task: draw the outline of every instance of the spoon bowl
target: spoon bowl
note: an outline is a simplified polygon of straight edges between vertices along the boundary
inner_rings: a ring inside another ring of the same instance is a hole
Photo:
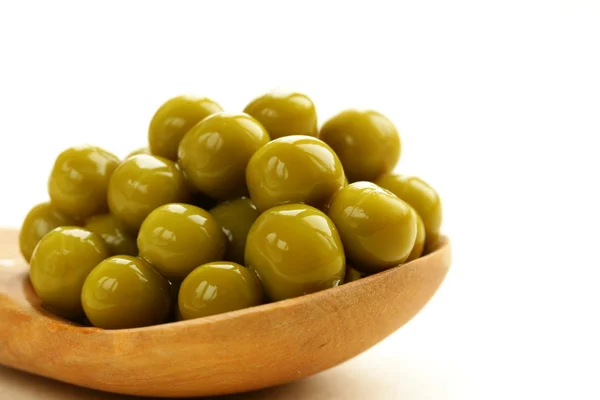
[[[27,264],[18,252],[18,231],[0,229],[0,364],[31,373],[80,386],[115,393],[160,397],[188,397],[226,394],[250,391],[285,383],[309,376],[339,364],[365,351],[398,329],[418,313],[439,288],[451,264],[451,247],[448,239],[444,238],[432,253],[411,262],[339,287],[295,298],[204,318],[133,329],[109,330],[81,326],[56,316],[43,308],[29,281]]]

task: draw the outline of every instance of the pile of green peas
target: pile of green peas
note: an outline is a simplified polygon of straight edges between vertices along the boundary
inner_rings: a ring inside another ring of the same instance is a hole
[[[273,91],[252,100],[240,113],[226,113],[214,100],[183,95],[169,99],[154,113],[148,128],[148,146],[136,150],[123,159],[97,146],[85,145],[65,149],[56,159],[48,180],[49,201],[34,206],[25,218],[19,236],[21,253],[30,264],[30,281],[44,307],[61,317],[105,329],[135,328],[213,315],[326,290],[411,261],[435,249],[441,236],[442,208],[438,193],[421,178],[392,173],[401,156],[401,141],[393,122],[374,110],[346,109],[319,126],[315,104],[304,94]]]

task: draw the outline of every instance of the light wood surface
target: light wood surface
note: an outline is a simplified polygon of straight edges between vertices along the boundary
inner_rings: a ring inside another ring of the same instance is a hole
[[[388,336],[412,318],[429,300],[444,279],[451,262],[451,249],[447,240],[433,253],[407,264],[337,288],[297,298],[211,317],[139,329],[111,331],[78,326],[57,318],[42,309],[27,279],[27,264],[19,257],[15,231],[0,231],[0,364],[57,380],[103,391],[147,396],[178,397],[203,396],[250,391],[294,381],[335,366],[365,351]]]

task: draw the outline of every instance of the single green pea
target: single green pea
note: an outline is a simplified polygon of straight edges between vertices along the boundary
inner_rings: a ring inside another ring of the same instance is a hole
[[[263,303],[264,295],[262,288],[255,274],[241,265],[231,262],[213,262],[202,265],[195,269],[183,280],[179,293],[179,310],[183,319],[191,319],[204,317],[256,306]]]
[[[227,261],[232,261],[239,264],[244,265],[244,254],[247,236],[251,226],[260,214],[253,202],[248,198],[241,198],[236,200],[226,201],[221,203],[209,211],[221,227],[227,238],[228,243],[224,258]]]
[[[315,208],[304,204],[289,204],[271,208],[260,215],[251,228],[247,238],[245,254],[246,266],[257,273],[267,295],[271,300],[276,301],[303,295],[338,286],[344,278],[346,264],[343,246],[337,229],[327,215]]]
[[[414,246],[417,234],[417,224],[416,215],[407,204],[392,193],[370,182],[355,182],[339,191],[333,198],[329,207],[328,215],[338,229],[348,257],[353,266],[360,271],[368,273],[376,273],[403,263],[409,256]]]
[[[443,218],[442,205],[439,194],[428,183],[417,177],[395,174],[387,174],[380,177],[375,183],[383,188],[388,190],[413,207],[424,223],[426,239],[425,248],[424,252],[429,252],[433,250],[437,244],[440,238],[440,232]]]
[[[350,109],[340,113],[325,122],[320,131],[319,138],[327,143],[336,153],[341,161],[350,182],[363,181],[373,181],[383,174],[393,170],[399,160],[401,152],[401,142],[397,130],[390,120],[381,114],[371,110],[358,110]]]
[[[220,260],[225,252],[226,244],[226,237],[218,223],[209,212],[193,205],[174,203],[159,207],[150,213],[141,226],[137,240],[140,256],[151,263],[160,273],[168,278],[183,279],[198,266],[208,262]]]
[[[272,91],[252,100],[245,108],[244,112],[250,115],[259,121],[265,128],[272,139],[294,135],[304,135],[316,137],[318,133],[317,122],[317,113],[314,105],[310,98],[303,94],[295,92]]]
[[[129,233],[125,224],[111,214],[103,214],[87,218],[84,228],[99,235],[106,243],[111,255],[124,255],[137,256],[138,252],[136,242],[136,238]]]
[[[85,279],[94,267],[109,256],[109,251],[101,237],[87,230],[77,227],[64,226],[56,228],[43,237],[39,242],[34,251],[30,263],[30,279],[33,287],[45,307],[56,314],[66,318],[75,319],[82,317],[84,313],[81,302],[81,292]]]
[[[107,204],[107,192],[109,181],[115,169],[119,166],[120,160],[114,155],[98,147],[86,145],[70,148],[60,153],[55,162],[48,183],[48,189],[51,201],[54,207],[66,214],[76,218],[84,218],[104,212],[108,209]]]
[[[306,136],[287,136],[272,141],[258,150],[251,158],[246,171],[246,180],[251,198],[259,210],[263,211],[278,205],[292,203],[304,203],[320,209],[324,208],[334,193],[345,185],[345,177],[342,165],[337,156],[327,144],[317,138]]]
[[[194,187],[206,195],[215,199],[226,200],[247,195],[245,173],[248,162],[254,153],[270,140],[268,133],[260,123],[253,118],[245,114],[237,114],[217,113],[206,118],[187,133],[182,140],[179,147],[179,164]]]
[[[177,155],[179,144],[186,133],[195,125],[211,114],[223,111],[220,105],[210,99],[203,97],[183,96],[173,97],[163,104],[156,112],[151,121],[148,134],[149,146],[151,154],[163,157],[173,161],[177,161]]]
[[[187,183],[182,172],[175,163],[164,158],[148,155],[138,155],[127,159],[116,169],[109,183],[108,200],[110,211],[115,217],[124,222],[131,232],[137,232],[145,218],[155,209],[160,206],[168,203],[185,202],[189,197]]]
[[[19,244],[21,253],[25,260],[29,261],[34,250],[39,241],[48,233],[54,229],[61,226],[72,226],[76,225],[76,221],[72,218],[56,209],[50,202],[44,202],[33,207],[28,213],[25,218],[19,233]]]
[[[155,270],[145,261],[139,258],[125,255],[120,255],[108,258],[97,265],[89,274],[85,280],[81,294],[81,302],[87,318],[93,326],[105,329],[121,329],[143,327],[167,322],[171,305],[168,281]]]

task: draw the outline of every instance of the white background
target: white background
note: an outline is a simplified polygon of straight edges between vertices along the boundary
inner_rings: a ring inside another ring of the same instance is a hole
[[[438,189],[444,200],[444,231],[453,239],[454,265],[441,290],[424,311],[393,336],[346,366],[356,381],[376,382],[378,375],[397,374],[397,382],[389,387],[389,399],[599,398],[599,273],[598,241],[600,167],[598,141],[600,133],[600,3],[592,0],[536,1],[459,1],[369,2],[116,2],[13,1],[0,3],[0,225],[17,226],[31,206],[46,199],[46,178],[57,153],[73,144],[97,143],[121,156],[145,143],[148,123],[157,107],[171,96],[188,93],[213,97],[228,111],[240,111],[251,98],[277,86],[306,92],[316,102],[321,122],[339,110],[354,106],[374,108],[387,115],[398,126],[404,147],[397,171],[419,175]]]

